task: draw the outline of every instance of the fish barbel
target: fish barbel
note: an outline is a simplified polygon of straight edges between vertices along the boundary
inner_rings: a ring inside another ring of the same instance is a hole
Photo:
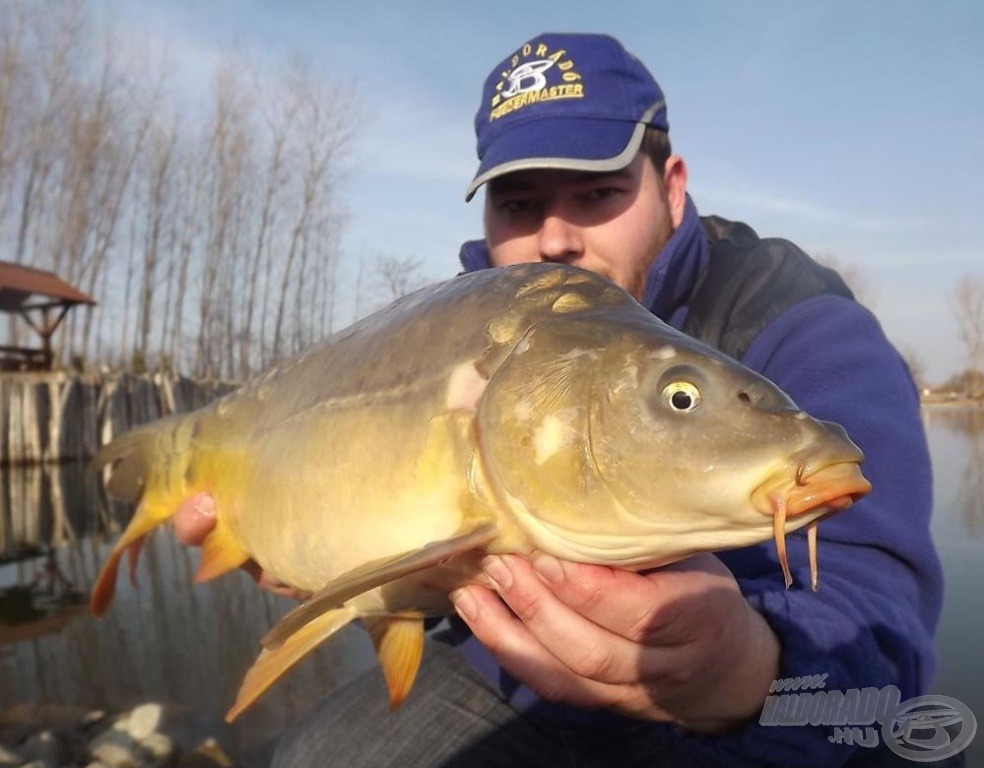
[[[110,555],[94,588],[90,607],[99,616],[110,606],[120,558],[129,551],[131,577],[143,537],[174,514],[183,500],[204,491],[216,499],[216,526],[203,543],[197,581],[212,578],[253,559],[272,577],[315,595],[273,627],[227,718],[235,717],[303,656],[346,624],[360,618],[371,632],[394,707],[408,694],[423,650],[423,618],[453,612],[447,594],[478,577],[484,554],[542,551],[569,560],[642,571],[699,553],[746,546],[773,538],[787,587],[791,580],[785,549],[785,534],[808,524],[811,573],[816,587],[816,522],[871,490],[859,467],[863,455],[838,425],[812,419],[767,379],[661,322],[621,289],[593,273],[562,265],[528,264],[461,276],[411,294],[199,411],[136,428],[102,448],[94,460],[96,468],[111,466],[109,493],[138,503],[134,516]]]

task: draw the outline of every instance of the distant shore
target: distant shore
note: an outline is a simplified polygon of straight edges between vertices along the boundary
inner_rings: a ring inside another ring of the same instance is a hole
[[[976,398],[959,395],[955,393],[923,393],[920,397],[921,404],[924,406],[935,406],[969,408],[984,408],[984,398]]]

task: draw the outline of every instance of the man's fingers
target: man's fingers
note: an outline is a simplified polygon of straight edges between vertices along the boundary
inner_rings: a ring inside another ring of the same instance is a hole
[[[663,597],[659,586],[640,574],[604,566],[583,564],[561,561],[545,553],[537,552],[532,555],[531,563],[535,572],[559,600],[595,624],[631,641],[640,642],[651,634],[659,619],[658,613]]]
[[[532,634],[506,607],[493,591],[472,584],[458,590],[451,596],[456,609],[478,640],[490,650],[505,670],[525,684],[546,700],[585,706],[611,706],[620,702],[626,692],[619,686],[612,686],[578,677],[545,648]]]
[[[173,519],[173,524],[176,536],[179,542],[187,546],[200,546],[216,525],[216,506],[214,498],[210,494],[202,492],[183,501]],[[266,574],[254,560],[248,560],[241,566],[258,584],[264,590],[296,600],[307,600],[312,594],[290,586]]]
[[[697,556],[664,567],[645,575],[605,566],[574,563],[560,560],[541,552],[535,552],[531,559],[533,569],[559,600],[594,623],[637,644],[657,641],[664,647],[686,642],[691,638],[678,634],[677,613],[689,603],[689,593],[707,588],[709,581],[733,584],[733,578],[725,566],[714,556]]]
[[[216,522],[215,516],[216,512],[215,502],[212,495],[202,492],[183,501],[173,519],[173,525],[177,538],[182,544],[190,546],[200,546],[206,537],[214,527]]]
[[[577,675],[593,680],[613,684],[633,683],[639,679],[639,667],[641,660],[640,646],[598,625],[561,601],[542,580],[536,577],[528,561],[520,557],[505,555],[489,557],[483,562],[483,570],[496,584],[496,590],[526,628],[546,650]]]

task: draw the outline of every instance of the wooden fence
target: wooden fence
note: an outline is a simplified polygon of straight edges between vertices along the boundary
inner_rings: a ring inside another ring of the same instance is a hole
[[[163,374],[140,376],[126,374],[80,375],[53,372],[49,373],[17,373],[0,375],[0,466],[22,465],[88,459],[106,441],[136,425],[170,414],[192,410],[233,389],[234,385],[222,382],[204,382]]]

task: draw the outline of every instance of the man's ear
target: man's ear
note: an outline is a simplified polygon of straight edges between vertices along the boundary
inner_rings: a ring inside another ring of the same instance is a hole
[[[672,226],[675,231],[680,225],[683,218],[686,199],[686,189],[688,173],[685,161],[679,155],[673,155],[667,159],[664,169],[664,183],[671,215]]]

